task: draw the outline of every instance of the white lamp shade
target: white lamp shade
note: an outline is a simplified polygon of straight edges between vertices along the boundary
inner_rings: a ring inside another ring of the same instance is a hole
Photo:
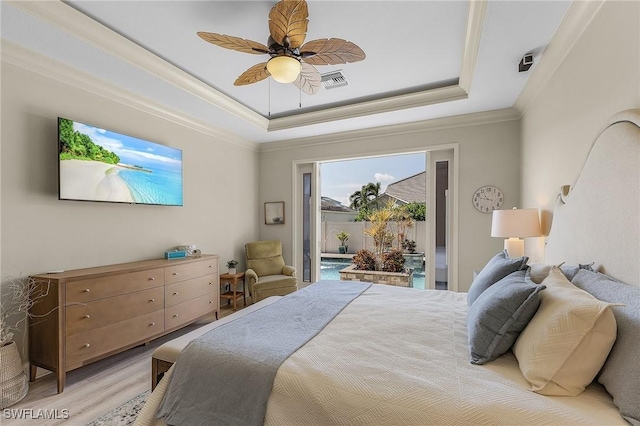
[[[275,81],[282,83],[290,83],[295,81],[300,73],[301,69],[301,65],[299,61],[289,56],[278,56],[270,59],[267,64],[267,69]]]
[[[513,209],[509,210],[493,210],[491,236],[504,238],[517,237],[523,238],[540,236],[541,232],[540,229],[539,218],[537,209]]]

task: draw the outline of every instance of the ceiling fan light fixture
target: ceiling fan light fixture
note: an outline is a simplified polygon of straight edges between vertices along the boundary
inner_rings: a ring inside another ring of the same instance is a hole
[[[284,55],[282,56],[277,56],[270,59],[267,64],[267,69],[275,81],[282,83],[291,83],[295,81],[300,73],[301,69],[301,64],[296,58]]]

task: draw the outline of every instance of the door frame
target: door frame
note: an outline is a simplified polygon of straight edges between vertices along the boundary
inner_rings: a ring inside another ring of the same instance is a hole
[[[421,149],[397,149],[363,155],[328,157],[303,160],[293,160],[292,165],[292,202],[293,210],[291,241],[293,264],[300,272],[303,264],[302,247],[302,174],[312,171],[311,218],[311,254],[312,258],[311,277],[312,282],[316,282],[320,278],[321,226],[320,166],[321,162],[340,161],[414,153],[425,153],[427,170],[434,175],[429,180],[427,187],[427,198],[433,207],[435,203],[435,161],[449,160],[449,213],[448,240],[449,244],[448,289],[457,292],[459,288],[458,281],[459,258],[458,254],[459,188],[459,143],[451,143],[425,147]],[[427,209],[427,214],[432,225],[427,227],[427,244],[432,252],[428,254],[431,259],[435,259],[435,209]],[[434,283],[425,283],[426,288],[435,288],[435,263],[430,261],[429,281]],[[447,156],[443,157],[443,151],[449,151]],[[301,282],[302,287],[307,284]]]
[[[432,233],[429,243],[429,259],[435,260],[436,236],[436,210],[435,212],[436,198],[435,188],[436,186],[436,163],[441,162],[448,162],[448,193],[446,201],[446,227],[447,267],[448,289],[452,291],[458,291],[458,222],[458,178],[459,174],[458,167],[458,153],[457,149],[445,149],[441,150],[427,152],[428,169],[431,182],[428,186],[428,197],[430,205],[435,207],[427,210],[431,225],[429,228]],[[425,288],[435,289],[435,261],[431,261],[429,265],[429,282],[425,284]]]

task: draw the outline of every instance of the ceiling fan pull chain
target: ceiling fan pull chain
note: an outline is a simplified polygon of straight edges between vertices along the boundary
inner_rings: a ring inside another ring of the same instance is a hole
[[[302,106],[301,100],[302,92],[302,87],[300,84],[299,91],[299,108],[303,107]]]

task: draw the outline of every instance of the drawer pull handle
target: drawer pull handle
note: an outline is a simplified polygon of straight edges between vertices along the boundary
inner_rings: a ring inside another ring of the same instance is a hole
[[[174,313],[173,318],[176,318],[180,316],[177,314],[175,314]]]
[[[212,268],[212,265],[207,266],[210,268]]]
[[[88,288],[83,291],[86,293],[90,292],[90,289]]]
[[[155,322],[152,322],[148,325],[152,326],[155,326]]]
[[[154,281],[155,279],[155,277],[149,277],[148,281],[149,280],[150,281]]]
[[[91,346],[90,343],[86,343],[83,347],[85,348],[89,348]]]
[[[174,292],[173,294],[174,296],[178,295],[178,292]]]
[[[86,315],[85,314],[84,319],[89,319],[90,317],[90,315]]]
[[[209,301],[209,304],[212,304],[212,301]]]
[[[150,302],[154,302],[155,300],[155,298],[153,298],[148,301]]]
[[[175,272],[171,275],[177,276],[178,274],[179,273]]]
[[[212,285],[212,282],[210,282],[209,285]]]

